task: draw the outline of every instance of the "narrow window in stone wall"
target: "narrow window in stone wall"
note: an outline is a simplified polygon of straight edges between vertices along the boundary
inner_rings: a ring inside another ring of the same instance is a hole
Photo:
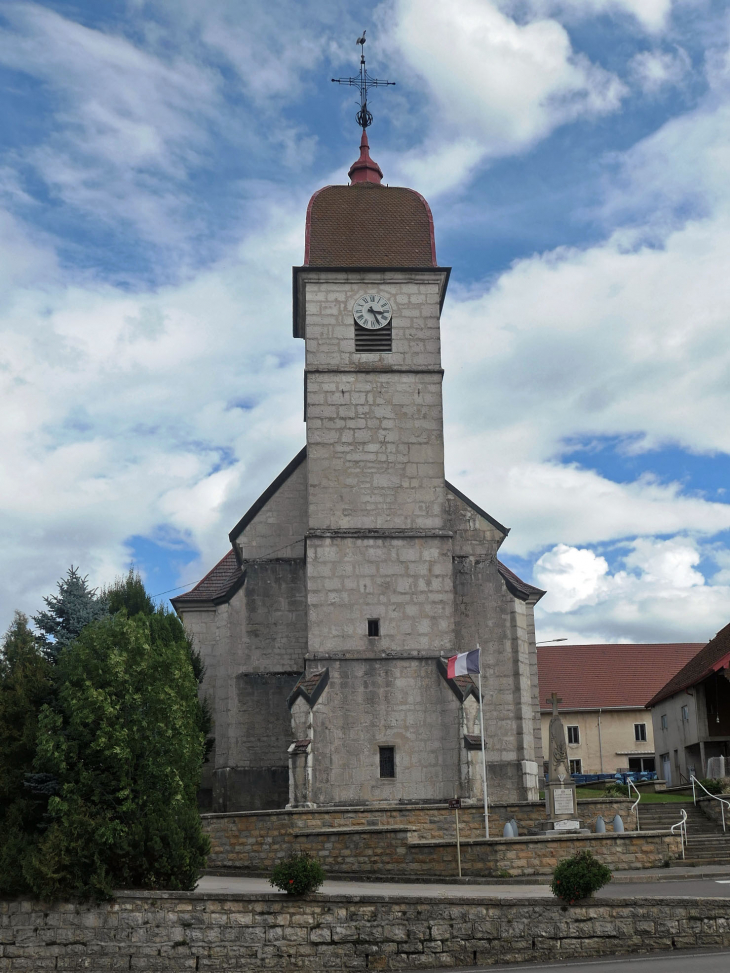
[[[684,704],[681,708],[681,712],[682,720],[684,721],[688,721],[689,719],[689,715],[688,706]]]
[[[634,725],[635,737],[635,741],[647,741],[646,723],[638,723]]]
[[[367,623],[368,629],[368,637],[380,637],[380,619],[368,619]]]
[[[380,778],[395,778],[395,748],[391,746],[379,746],[380,768]]]
[[[569,725],[567,728],[568,744],[580,744],[580,735],[579,726],[575,725]]]
[[[661,718],[661,729],[663,730],[667,730],[668,726],[667,715],[662,713]]]
[[[582,774],[582,759],[571,759],[569,762],[571,775],[576,774]]]
[[[373,330],[362,327],[355,322],[354,324],[355,334],[355,352],[388,353],[392,352],[392,321],[385,326],[381,328]]]

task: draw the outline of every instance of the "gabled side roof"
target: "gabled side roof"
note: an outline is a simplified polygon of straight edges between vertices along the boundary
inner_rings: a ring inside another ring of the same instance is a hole
[[[697,652],[650,700],[646,705],[650,707],[679,692],[692,687],[720,669],[730,668],[730,624],[728,624],[708,643]]]
[[[536,604],[538,600],[543,597],[546,591],[538,588],[523,581],[513,572],[508,568],[501,561],[497,560],[498,571],[505,581],[509,590],[514,596],[523,601],[534,599],[533,604]]]
[[[171,600],[174,609],[188,607],[195,603],[220,604],[230,599],[245,581],[245,573],[237,559],[238,553],[235,547],[235,540],[266,504],[304,461],[307,455],[307,449],[305,445],[294,458],[269,485],[246,512],[229,534],[232,548],[204,578],[191,590]],[[544,595],[544,591],[523,581],[501,562],[497,560],[497,567],[512,594],[524,601],[533,598],[535,602]],[[506,536],[510,530],[497,521],[449,482],[445,481],[446,488]]]

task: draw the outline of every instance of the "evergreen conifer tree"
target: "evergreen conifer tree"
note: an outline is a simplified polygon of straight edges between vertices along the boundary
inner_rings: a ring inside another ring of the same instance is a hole
[[[89,626],[61,653],[56,666],[60,686],[57,707],[45,706],[41,712],[34,770],[58,782],[58,792],[49,797],[45,829],[24,869],[33,893],[50,900],[63,896],[108,897],[116,887],[186,889],[194,885],[205,862],[208,846],[197,809],[197,794],[205,744],[196,681],[191,662],[189,641],[179,619],[170,612],[140,613],[131,618],[124,609]]]
[[[27,774],[31,770],[37,743],[38,717],[42,706],[52,701],[54,692],[53,667],[45,655],[24,614],[16,612],[13,622],[3,638],[0,650],[0,895],[16,895],[28,890],[23,874],[23,863],[34,845],[47,803],[47,797],[33,792],[25,786]]]
[[[106,599],[110,614],[115,614],[124,608],[130,618],[140,613],[148,615],[155,613],[157,607],[152,599],[148,594],[138,571],[131,567],[125,578],[118,577],[110,587],[103,590],[102,597]]]
[[[104,595],[98,596],[96,589],[91,589],[88,584],[88,576],[82,577],[77,569],[71,565],[65,577],[58,582],[58,595],[51,595],[43,599],[48,609],[33,616],[33,620],[40,632],[39,638],[51,660],[56,662],[62,649],[78,636],[86,625],[108,614],[108,605]]]

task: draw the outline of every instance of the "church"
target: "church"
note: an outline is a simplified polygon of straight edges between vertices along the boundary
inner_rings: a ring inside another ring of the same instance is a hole
[[[456,796],[475,803],[482,801],[481,741],[477,681],[470,675],[448,678],[447,658],[480,647],[488,801],[537,801],[542,752],[533,608],[544,592],[522,581],[497,558],[508,529],[444,478],[440,320],[451,270],[437,262],[433,218],[427,201],[416,191],[384,185],[363,127],[360,155],[349,170],[349,184],[325,186],[312,196],[306,212],[304,261],[293,269],[293,338],[305,342],[304,409],[306,444],[229,532],[229,552],[192,590],[172,600],[207,667],[202,689],[213,710],[215,743],[201,788],[201,808],[215,812],[299,807],[441,802]]]

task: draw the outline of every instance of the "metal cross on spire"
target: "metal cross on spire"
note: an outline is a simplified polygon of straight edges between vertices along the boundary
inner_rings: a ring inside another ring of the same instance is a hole
[[[367,31],[363,30],[362,35],[357,39],[356,43],[361,46],[360,71],[358,76],[346,78],[332,78],[332,82],[358,88],[360,95],[360,108],[356,116],[359,125],[364,130],[372,124],[373,118],[367,106],[367,95],[370,88],[381,86],[394,86],[395,82],[373,78],[367,72],[364,53],[365,35]]]

